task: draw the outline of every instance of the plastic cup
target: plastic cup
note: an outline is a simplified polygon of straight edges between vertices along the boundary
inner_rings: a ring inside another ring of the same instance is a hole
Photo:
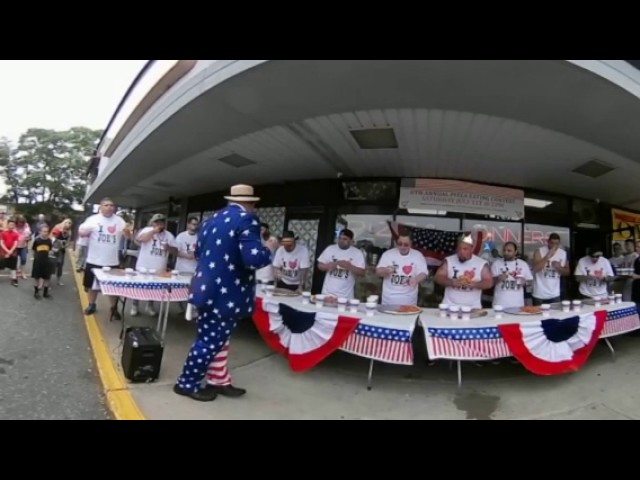
[[[303,305],[307,305],[310,303],[311,293],[312,292],[306,291],[302,293],[302,303]]]
[[[351,299],[349,302],[349,311],[352,313],[356,313],[358,312],[358,308],[360,304],[360,300],[356,299]]]
[[[377,307],[377,303],[373,302],[368,302],[365,304],[366,310],[366,316],[369,317],[373,317],[375,314]]]
[[[345,312],[347,307],[348,299],[346,298],[341,298],[343,297],[339,298],[338,297],[338,301],[337,308],[339,312]]]

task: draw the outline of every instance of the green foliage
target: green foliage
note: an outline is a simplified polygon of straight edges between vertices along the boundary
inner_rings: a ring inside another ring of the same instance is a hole
[[[39,213],[70,212],[73,204],[81,204],[86,191],[87,181],[86,173],[87,163],[95,148],[102,132],[83,127],[75,127],[65,131],[58,131],[35,128],[30,129],[20,137],[16,148],[11,149],[6,141],[0,140],[0,166],[3,170],[8,189],[4,201],[14,205],[15,209],[28,214],[35,210]]]

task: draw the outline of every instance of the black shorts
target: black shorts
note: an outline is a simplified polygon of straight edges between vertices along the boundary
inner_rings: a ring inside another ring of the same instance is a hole
[[[86,263],[84,271],[83,281],[83,285],[86,291],[92,290],[95,278],[93,271],[94,267],[100,269],[104,266]],[[111,266],[112,269],[118,269],[120,265]]]
[[[55,259],[48,258],[46,259],[38,260],[34,260],[31,277],[35,279],[39,279],[50,280],[53,271]]]
[[[8,257],[2,259],[2,266],[4,269],[15,270],[17,269],[17,261],[18,259],[17,254],[16,256]]]

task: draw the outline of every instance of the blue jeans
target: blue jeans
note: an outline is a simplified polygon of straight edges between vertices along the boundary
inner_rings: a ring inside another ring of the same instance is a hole
[[[28,247],[24,247],[22,248],[18,248],[17,251],[19,262],[19,268],[20,268],[26,265],[28,260]]]

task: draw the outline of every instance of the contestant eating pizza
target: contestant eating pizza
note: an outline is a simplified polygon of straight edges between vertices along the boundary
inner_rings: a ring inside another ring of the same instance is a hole
[[[456,253],[446,258],[438,270],[435,277],[436,283],[445,287],[444,303],[448,305],[467,306],[478,309],[482,308],[481,299],[482,291],[493,287],[493,279],[487,261],[473,254],[473,239],[469,236],[465,236],[458,241]]]
[[[384,252],[376,268],[376,274],[383,278],[382,293],[382,304],[397,306],[408,305],[415,306],[418,302],[419,284],[428,278],[428,270],[426,260],[420,252],[412,248],[412,239],[407,235],[400,235],[396,242],[396,248],[391,249]]]

